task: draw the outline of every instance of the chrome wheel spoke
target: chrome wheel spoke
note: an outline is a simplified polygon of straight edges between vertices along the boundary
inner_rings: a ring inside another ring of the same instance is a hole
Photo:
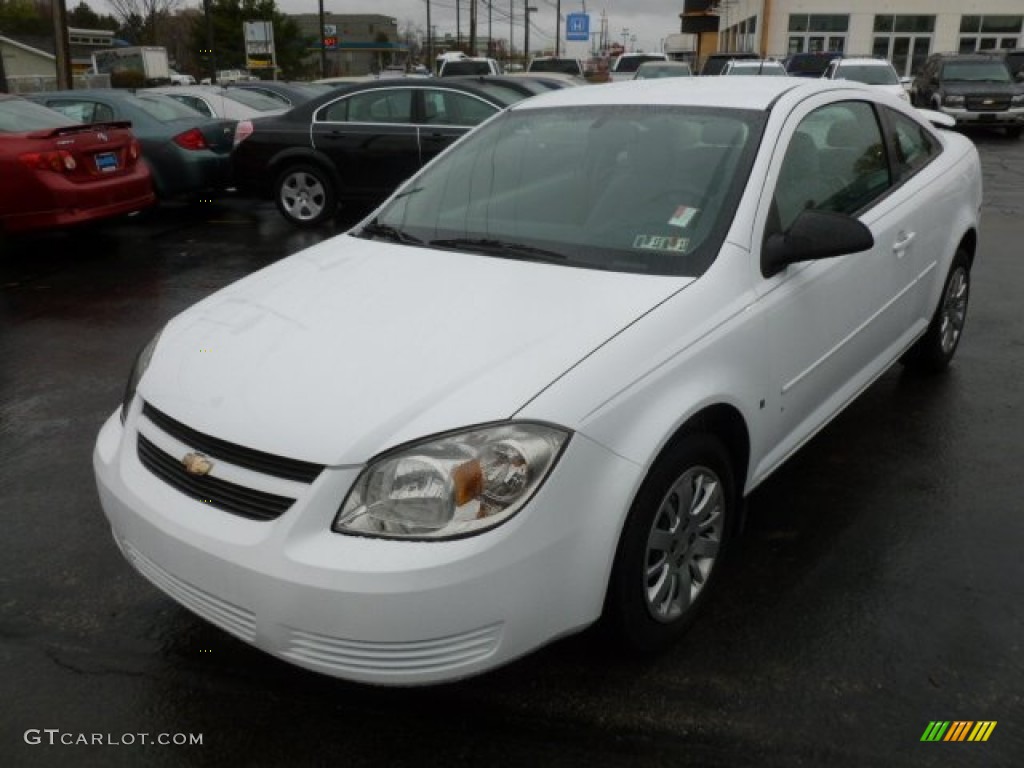
[[[681,475],[669,489],[655,514],[647,540],[644,577],[647,605],[652,617],[661,622],[671,622],[684,615],[705,584],[720,550],[724,524],[723,509],[724,499],[719,479],[714,473],[704,467],[692,467]]]

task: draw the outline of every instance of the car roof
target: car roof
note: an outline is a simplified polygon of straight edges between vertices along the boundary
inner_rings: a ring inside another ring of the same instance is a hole
[[[668,79],[654,79],[603,84],[599,87],[571,88],[540,95],[511,107],[513,110],[562,106],[639,105],[694,106],[713,108],[766,110],[781,97],[791,92],[809,96],[816,93],[851,90],[863,93],[866,87],[856,83],[821,79],[779,78],[710,78],[695,78],[684,88]]]
[[[485,89],[460,77],[448,77],[446,78],[394,78],[345,84],[296,106],[281,116],[287,119],[306,119],[322,106],[341,97],[367,91],[400,88],[421,90],[428,89],[436,90],[440,89],[457,90],[475,95],[497,106],[505,107],[517,100],[506,96],[512,93],[512,88],[505,88],[502,93],[495,89]],[[467,80],[476,79],[472,75]],[[516,94],[524,97],[528,94]]]
[[[866,57],[846,57],[836,60],[839,66],[845,66],[851,64],[872,66],[892,66],[888,60],[884,59],[864,56]]]

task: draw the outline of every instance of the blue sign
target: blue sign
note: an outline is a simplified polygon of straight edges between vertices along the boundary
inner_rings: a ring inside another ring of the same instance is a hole
[[[566,17],[566,41],[589,41],[590,37],[589,25],[589,15],[582,13],[569,13]]]

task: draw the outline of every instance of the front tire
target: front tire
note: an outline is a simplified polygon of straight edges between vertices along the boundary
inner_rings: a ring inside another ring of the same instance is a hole
[[[275,201],[280,212],[291,224],[301,227],[317,226],[330,218],[336,213],[337,199],[333,181],[325,170],[313,164],[301,164],[287,167],[278,177],[274,187]]]
[[[954,356],[965,326],[970,290],[970,257],[961,247],[956,254],[945,282],[940,300],[927,331],[900,360],[909,368],[927,373],[937,373],[946,369]]]
[[[688,628],[722,567],[721,563],[737,519],[737,490],[730,456],[721,441],[712,435],[694,432],[683,436],[657,460],[634,500],[620,540],[605,605],[605,620],[615,634],[630,648],[645,653],[661,651],[676,641]]]

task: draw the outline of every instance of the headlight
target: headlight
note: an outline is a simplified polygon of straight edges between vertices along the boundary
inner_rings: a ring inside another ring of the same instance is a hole
[[[962,107],[965,103],[965,97],[962,95],[946,95],[943,99],[943,105],[950,107]]]
[[[1015,95],[1011,97],[1011,106],[1017,107],[1024,106],[1024,93]]]
[[[122,424],[124,424],[136,393],[137,386],[149,365],[161,334],[161,330],[143,347],[137,356],[129,377],[124,394],[120,416]]]
[[[392,538],[441,539],[472,535],[504,522],[522,508],[549,474],[569,437],[567,430],[535,423],[513,423],[476,428],[427,440],[375,459],[363,470],[343,504],[332,527],[335,532]]]

